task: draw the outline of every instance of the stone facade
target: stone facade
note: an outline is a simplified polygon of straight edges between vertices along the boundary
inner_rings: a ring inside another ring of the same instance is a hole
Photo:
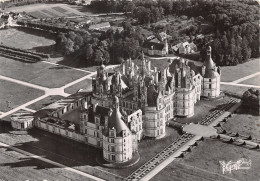
[[[106,161],[111,162],[124,162],[130,160],[135,152],[137,151],[137,141],[140,140],[142,133],[142,116],[142,112],[143,111],[139,110],[128,116],[127,114],[122,114],[120,110],[119,101],[118,97],[113,97],[113,108],[109,108],[101,106],[97,104],[92,104],[88,108],[86,105],[83,111],[82,109],[80,127],[81,133],[85,135],[87,143],[96,147],[103,149],[103,156]]]
[[[220,80],[221,72],[219,67],[216,67],[216,66],[211,57],[211,47],[208,47],[207,52],[207,57],[201,69],[201,74],[203,78],[202,87],[202,94],[200,94],[204,97],[214,98],[219,96],[220,94]]]
[[[37,127],[41,128],[60,135],[103,149],[103,156],[106,161],[113,163],[120,163],[130,161],[133,157],[134,153],[138,151],[138,142],[145,136],[158,139],[165,136],[166,121],[170,120],[175,116],[186,117],[190,117],[195,114],[194,109],[196,102],[200,100],[201,96],[209,98],[220,96],[220,69],[216,67],[211,57],[211,49],[209,46],[207,58],[202,66],[197,66],[193,63],[183,59],[179,59],[169,60],[169,65],[160,69],[151,66],[151,61],[145,59],[143,54],[139,60],[134,60],[128,59],[112,72],[107,71],[104,65],[98,66],[96,77],[92,79],[92,92],[79,92],[66,98],[50,105],[37,112],[35,122]],[[75,123],[64,121],[68,112],[80,114]]]
[[[151,67],[151,62],[142,56],[141,60],[134,60],[129,59],[122,63],[119,69],[115,70],[114,74],[109,76],[105,70],[103,65],[98,69],[96,78],[92,80],[93,92],[91,99],[93,104],[99,103],[97,104],[107,107],[112,107],[112,95],[117,95],[120,99],[121,104],[120,105],[126,113],[130,114],[134,111],[141,109],[144,115],[143,128],[143,135],[149,137],[160,138],[165,135],[165,123],[167,121],[175,116],[190,117],[194,115],[194,107],[197,101],[199,101],[201,96],[210,98],[219,96],[220,92],[220,70],[215,65],[211,57],[211,49],[209,46],[208,51],[208,56],[202,67],[197,66],[193,63],[183,59],[176,59],[169,62],[169,66],[160,70]]]

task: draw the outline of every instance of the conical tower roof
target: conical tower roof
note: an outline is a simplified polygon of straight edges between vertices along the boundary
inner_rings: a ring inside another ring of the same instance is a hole
[[[203,65],[206,67],[206,71],[208,68],[210,70],[214,70],[216,65],[215,64],[211,57],[211,48],[212,47],[208,46],[207,51],[207,56],[206,60],[205,60]]]
[[[211,49],[210,45],[207,49],[207,57],[205,61],[204,62],[203,66],[205,66],[205,73],[204,77],[209,78],[213,78],[217,75],[216,74],[215,70],[216,66],[214,62],[211,57]]]
[[[117,96],[115,96],[114,99],[114,107],[112,111],[112,113],[109,118],[108,121],[108,128],[110,129],[114,129],[116,130],[116,134],[120,134],[124,129],[126,132],[126,134],[130,133],[130,131],[126,124],[125,123],[123,119],[123,117],[121,113],[120,114],[119,105],[119,100]]]

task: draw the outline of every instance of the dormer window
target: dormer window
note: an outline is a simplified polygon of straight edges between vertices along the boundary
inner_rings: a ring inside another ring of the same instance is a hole
[[[126,135],[126,131],[124,129],[122,132],[123,137],[127,136]]]
[[[109,131],[109,136],[111,137],[115,137],[115,133],[113,128],[112,130]]]

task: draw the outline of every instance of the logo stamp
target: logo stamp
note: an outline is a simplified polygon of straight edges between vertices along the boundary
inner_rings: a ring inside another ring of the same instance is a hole
[[[250,169],[251,167],[251,160],[243,158],[237,161],[231,161],[227,162],[223,161],[219,161],[220,164],[222,168],[222,173],[225,174],[223,173],[227,172],[231,173],[233,169],[234,170]]]

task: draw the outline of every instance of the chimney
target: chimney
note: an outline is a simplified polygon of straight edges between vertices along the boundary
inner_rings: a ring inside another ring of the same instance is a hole
[[[122,72],[124,76],[126,74],[125,67],[125,63],[123,61],[122,66]]]
[[[96,112],[96,109],[98,105],[98,103],[97,103],[93,105],[93,112]]]
[[[155,76],[154,81],[157,85],[158,82],[158,72],[155,72]]]
[[[148,61],[148,71],[150,74],[151,68],[151,61]]]
[[[204,65],[202,68],[202,76],[206,75],[205,74],[205,71],[206,67]]]

